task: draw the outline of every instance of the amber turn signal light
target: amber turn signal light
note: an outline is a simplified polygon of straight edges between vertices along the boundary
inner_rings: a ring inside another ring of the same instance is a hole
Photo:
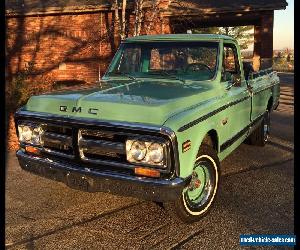
[[[26,146],[25,148],[26,152],[32,153],[35,154],[40,154],[40,150],[38,148],[31,146]]]
[[[136,167],[138,168],[135,168],[135,174],[138,175],[146,176],[151,177],[160,177],[160,172],[158,170],[150,169],[140,167]]]

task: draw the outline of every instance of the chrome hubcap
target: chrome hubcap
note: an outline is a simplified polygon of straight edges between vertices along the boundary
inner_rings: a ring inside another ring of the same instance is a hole
[[[194,205],[198,207],[201,206],[206,203],[210,196],[213,190],[213,183],[211,180],[211,174],[207,166],[203,165],[200,164],[195,167],[193,172],[192,174],[192,178],[190,184],[186,189],[185,193],[187,197],[188,201],[192,206]]]

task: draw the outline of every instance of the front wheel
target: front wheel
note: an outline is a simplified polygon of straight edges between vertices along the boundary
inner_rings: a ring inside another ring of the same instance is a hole
[[[202,145],[197,158],[195,162],[190,183],[187,187],[185,187],[181,195],[177,200],[173,202],[165,203],[164,206],[170,213],[185,222],[189,223],[197,221],[207,214],[211,207],[215,198],[218,189],[219,181],[219,161],[215,150],[211,147],[207,145]]]

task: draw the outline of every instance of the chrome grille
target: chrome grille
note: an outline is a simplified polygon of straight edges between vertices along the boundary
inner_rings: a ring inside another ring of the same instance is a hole
[[[113,152],[103,151],[99,154],[98,149],[89,153],[83,147],[79,148],[78,143],[78,132],[81,131],[82,135],[82,139],[87,140],[104,141],[125,144],[127,139],[145,140],[149,138],[154,141],[160,141],[167,145],[167,168],[159,171],[168,175],[171,171],[179,176],[179,171],[177,141],[175,133],[171,130],[165,127],[151,126],[140,124],[121,122],[104,121],[92,119],[87,119],[80,117],[63,117],[59,115],[53,115],[46,113],[32,112],[20,109],[15,114],[15,124],[24,123],[33,123],[41,125],[45,134],[41,136],[45,143],[39,146],[35,145],[40,151],[43,157],[47,157],[50,162],[52,158],[63,162],[68,156],[67,162],[76,164],[74,166],[85,168],[102,169],[105,171],[115,171],[126,174],[133,174],[133,170],[137,164],[131,163],[126,160],[126,153]],[[99,162],[95,163],[85,162],[80,158],[79,149],[81,149],[86,160],[93,159]],[[27,143],[20,143],[21,150],[26,150]],[[50,157],[51,154],[59,157]],[[69,144],[71,137],[72,145]]]
[[[115,132],[89,129],[79,129],[78,134],[78,145],[80,156],[83,161],[94,163],[100,163],[112,161],[117,162],[121,162],[126,160],[125,137]]]
[[[43,145],[43,151],[49,154],[65,157],[70,158],[74,158],[74,152],[72,138],[72,129],[71,127],[61,126],[47,125],[43,128],[45,132],[42,137]]]
[[[104,131],[88,129],[80,129],[80,132],[82,136],[86,139],[94,139],[98,140],[101,139],[105,140],[112,141],[115,139],[116,135],[114,132],[108,131]]]
[[[42,136],[43,144],[41,150],[43,154],[57,156],[63,160],[63,158],[71,160],[83,167],[90,167],[98,169],[98,168],[111,170],[112,168],[117,171],[133,171],[134,165],[128,162],[126,158],[126,140],[129,138],[136,138],[138,134],[125,131],[111,130],[105,127],[91,128],[85,128],[80,126],[79,124],[71,127],[70,125],[48,124],[44,124],[43,128],[44,132]],[[156,138],[157,142],[161,140],[163,138],[151,136],[151,138]],[[161,170],[167,173],[168,170]]]

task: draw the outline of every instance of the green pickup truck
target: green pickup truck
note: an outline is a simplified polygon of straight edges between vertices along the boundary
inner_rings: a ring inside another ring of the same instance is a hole
[[[89,192],[105,192],[155,201],[161,204],[172,214],[186,222],[197,221],[208,212],[216,196],[220,181],[221,161],[240,145],[244,141],[257,146],[264,146],[268,139],[270,128],[270,114],[279,104],[280,87],[277,73],[267,69],[255,72],[250,64],[242,63],[240,50],[237,41],[227,36],[211,35],[173,34],[169,35],[141,36],[129,38],[122,42],[103,78],[92,88],[79,88],[31,97],[25,106],[16,111],[15,119],[20,148],[16,153],[21,167],[25,170],[44,177],[65,183],[69,187]]]

